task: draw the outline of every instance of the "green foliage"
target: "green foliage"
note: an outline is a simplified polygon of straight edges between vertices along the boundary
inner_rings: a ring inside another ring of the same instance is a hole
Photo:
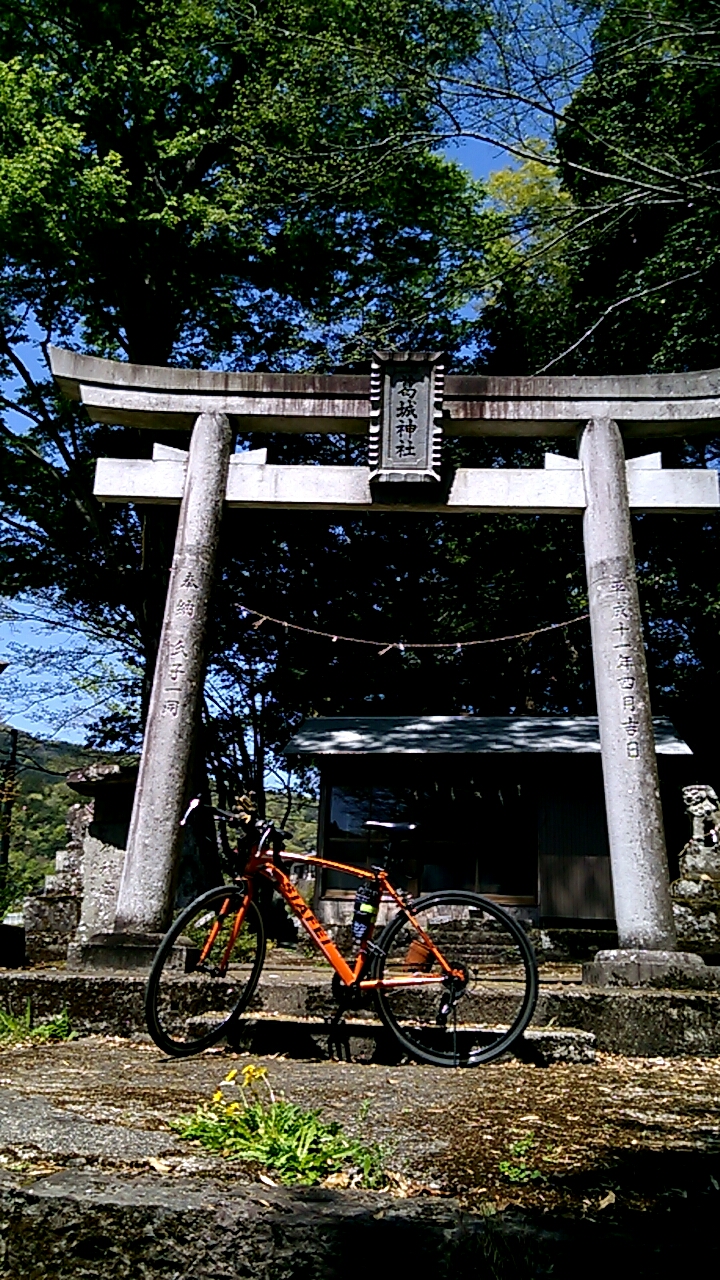
[[[86,412],[62,399],[47,378],[43,361],[48,340],[145,363],[275,369],[365,367],[373,345],[459,346],[468,327],[459,309],[471,295],[498,220],[479,186],[440,153],[437,99],[445,73],[458,69],[480,41],[486,15],[476,0],[363,0],[289,0],[229,6],[204,0],[140,0],[129,7],[110,0],[10,0],[0,16],[0,376],[5,380],[0,427],[0,590],[12,598],[28,594],[58,620],[103,641],[126,680],[97,664],[97,723],[93,739],[99,746],[137,747],[139,692],[147,705],[177,516],[173,510],[99,506],[91,491],[96,456],[137,456],[152,444],[132,430],[87,422]],[[240,762],[247,785],[263,777],[264,753],[281,747],[287,721],[306,706],[262,709],[256,759]],[[234,708],[226,715],[224,740],[256,734],[250,706],[266,672],[252,654]],[[306,440],[276,447],[290,462],[307,448],[329,460],[351,461],[345,442]],[[225,586],[235,596],[253,572],[256,534],[238,546]],[[266,528],[261,533],[281,560],[286,537]],[[302,566],[305,533],[291,535]],[[217,643],[226,644],[230,611]],[[318,529],[308,529],[313,554]]]
[[[53,1041],[66,1041],[74,1038],[76,1033],[72,1030],[66,1009],[45,1022],[33,1026],[31,1004],[28,999],[24,1014],[18,1017],[7,1011],[0,1010],[0,1044],[32,1042],[41,1044]]]
[[[720,78],[720,16],[713,0],[604,0],[586,7],[548,0],[544,49],[541,14],[537,28],[517,14],[514,33],[506,28],[503,52],[509,78],[505,87],[509,101],[517,94],[519,114],[507,129],[524,162],[493,176],[490,186],[499,213],[507,219],[508,235],[497,247],[497,283],[479,325],[488,342],[488,366],[502,372],[612,373],[694,369],[716,365],[720,333],[718,233],[715,158],[720,140],[716,103]],[[517,133],[525,117],[519,105],[522,93],[554,127],[542,143]],[[553,26],[561,42],[551,51]]]
[[[177,1121],[173,1125],[184,1138],[195,1140],[226,1158],[253,1162],[272,1172],[282,1183],[312,1185],[345,1171],[357,1185],[376,1187],[384,1183],[382,1148],[368,1145],[346,1136],[337,1122],[322,1122],[318,1111],[307,1110],[274,1095],[267,1080],[266,1068],[248,1064],[242,1071],[239,1099],[227,1102],[224,1090],[234,1087],[237,1071],[231,1071],[213,1095],[212,1102],[199,1106],[194,1116]]]
[[[507,237],[497,245],[499,283],[478,323],[488,345],[487,368],[504,373],[610,374],[712,368],[720,364],[720,272],[716,158],[720,140],[720,122],[716,106],[720,81],[720,15],[714,2],[668,0],[607,0],[591,7],[593,33],[586,63],[568,46],[567,59],[582,69],[566,102],[559,104],[554,145],[523,144],[539,158],[496,176],[490,186],[499,213],[506,219]],[[718,636],[720,591],[718,518],[643,516],[633,522],[654,711],[671,717],[694,751],[698,773],[717,782],[720,757],[707,712],[720,676]],[[663,466],[719,466],[720,437],[706,435],[689,439],[627,442],[631,455],[662,447]],[[544,556],[547,590],[555,594],[562,572],[573,572],[572,587],[582,582],[559,522],[547,522]],[[580,665],[570,660],[556,687],[561,700],[574,682],[587,711],[593,710],[585,643],[567,634],[579,651]]]
[[[489,285],[480,322],[489,345],[484,364],[494,372],[509,374],[535,371],[547,358],[547,352],[566,343],[571,275],[566,237],[574,222],[575,208],[569,192],[562,184],[553,153],[546,143],[535,141],[526,145],[538,157],[492,173],[487,183],[488,193],[505,225],[505,233],[496,239],[488,254]]]
[[[538,183],[532,159],[501,176],[499,208],[509,220],[519,261],[506,263],[496,313],[487,315],[492,367],[506,367],[514,352],[514,372],[538,372],[547,365],[559,373],[604,373],[682,370],[716,365],[720,333],[718,230],[715,158],[720,141],[716,104],[720,80],[720,16],[713,0],[605,0],[592,6],[576,45],[570,37],[565,52],[567,84],[574,83],[565,102],[556,101],[554,138],[542,146],[523,138],[520,150],[536,154],[547,173]],[[537,101],[556,90],[549,77],[543,84],[540,54],[529,42],[535,59]],[[518,205],[513,185],[519,182],[529,203]],[[560,14],[563,0],[551,0],[548,12]]]
[[[20,785],[18,799],[13,810],[11,834],[11,851],[16,861],[21,859],[24,867],[37,870],[38,874],[54,857],[56,851],[64,847],[67,839],[66,822],[68,808],[79,800],[77,793],[71,791],[63,781],[48,783],[26,790]]]
[[[0,921],[11,911],[21,908],[23,899],[42,882],[42,878],[50,871],[52,863],[39,862],[33,859],[28,862],[21,856],[11,855],[10,863],[4,874],[0,874]]]
[[[720,85],[720,24],[715,3],[652,0],[651,4],[610,0],[604,7],[594,43],[593,67],[574,97],[558,137],[561,176],[584,222],[568,252],[573,278],[570,321],[577,337],[603,317],[599,325],[576,350],[571,367],[610,372],[702,368],[716,364],[720,332],[718,293],[720,266],[715,156],[720,144],[720,127],[715,106]]]
[[[514,1184],[526,1184],[530,1182],[542,1180],[543,1176],[541,1172],[529,1162],[528,1157],[536,1144],[533,1132],[522,1138],[517,1140],[510,1145],[509,1150],[510,1159],[506,1159],[499,1162],[498,1167],[501,1174],[510,1182]]]
[[[287,821],[287,829],[290,834],[286,842],[286,851],[308,853],[317,851],[318,808],[316,803],[306,797],[294,793]],[[269,790],[266,796],[266,816],[279,825],[287,810],[287,798],[284,794]]]
[[[435,308],[426,291],[466,289],[466,255],[475,256],[470,229],[477,229],[477,203],[465,175],[426,146],[433,133],[437,77],[459,63],[480,37],[481,9],[470,1],[449,7],[437,0],[367,0],[359,7],[344,0],[271,0],[263,6],[141,0],[132,6],[30,0],[20,18],[11,7],[0,24],[0,124],[4,145],[0,226],[15,286],[53,326],[79,323],[87,346],[155,364],[197,357],[204,363],[240,352],[246,362],[302,357],[327,361],[330,347],[347,348],[348,326],[385,342],[396,323],[415,330]]]

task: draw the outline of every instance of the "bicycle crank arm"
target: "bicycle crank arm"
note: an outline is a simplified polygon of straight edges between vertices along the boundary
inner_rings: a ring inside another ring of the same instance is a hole
[[[444,986],[447,982],[447,976],[443,975],[410,975],[403,977],[362,980],[359,985],[362,990],[385,990],[395,988],[404,988],[434,986]]]

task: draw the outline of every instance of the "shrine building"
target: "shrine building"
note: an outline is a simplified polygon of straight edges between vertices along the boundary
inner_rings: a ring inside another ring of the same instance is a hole
[[[370,866],[377,858],[378,835],[370,836],[364,825],[367,820],[418,821],[420,830],[406,847],[409,886],[415,893],[447,888],[470,888],[512,908],[525,918],[543,925],[612,926],[615,918],[597,717],[484,717],[462,716],[315,718],[306,720],[286,748],[287,757],[311,757],[320,771],[319,854],[339,862]],[[677,856],[688,836],[680,788],[693,781],[694,755],[667,718],[654,718],[654,731],[671,878],[676,877]],[[326,870],[317,884],[317,908],[326,924],[343,923],[350,915],[357,881],[339,872]]]

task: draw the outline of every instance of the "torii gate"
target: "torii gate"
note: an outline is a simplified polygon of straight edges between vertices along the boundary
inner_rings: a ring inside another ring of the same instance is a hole
[[[189,453],[155,444],[152,460],[98,459],[94,494],[103,502],[180,503],[180,516],[113,937],[114,946],[151,944],[168,921],[178,854],[178,825],[185,801],[192,740],[201,691],[205,628],[223,505],[357,512],[375,510],[582,515],[594,668],[611,863],[620,953],[603,953],[616,979],[637,980],[639,950],[646,974],[703,964],[698,957],[677,954],[630,521],[630,511],[705,514],[720,509],[718,472],[707,469],[662,470],[659,453],[625,461],[623,438],[654,438],[720,429],[720,372],[614,377],[529,377],[445,376],[440,353],[376,353],[370,375],[226,373],[131,365],[49,348],[53,376],[67,396],[82,402],[93,421],[147,428],[191,431]],[[232,430],[350,433],[369,437],[368,467],[267,465],[265,449],[231,456]],[[441,448],[443,435],[579,438],[577,460],[546,453],[544,469],[460,468],[451,477],[442,470]]]

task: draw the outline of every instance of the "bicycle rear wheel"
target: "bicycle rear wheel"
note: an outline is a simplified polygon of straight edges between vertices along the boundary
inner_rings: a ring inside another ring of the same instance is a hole
[[[246,891],[240,886],[220,886],[203,894],[182,912],[163,940],[153,962],[146,990],[145,1010],[148,1029],[154,1042],[169,1055],[180,1057],[198,1053],[219,1041],[249,1002],[257,985],[265,957],[265,935],[260,911],[252,900],[248,903],[241,928],[228,954],[237,915]]]
[[[534,951],[520,923],[496,904],[468,891],[445,891],[419,899],[389,922],[380,937],[372,977],[398,984],[376,990],[376,1003],[379,1016],[407,1052],[421,1060],[440,1066],[472,1066],[491,1061],[503,1054],[522,1033],[532,1017],[539,989]],[[421,930],[462,977],[444,978],[440,965],[423,940]]]

